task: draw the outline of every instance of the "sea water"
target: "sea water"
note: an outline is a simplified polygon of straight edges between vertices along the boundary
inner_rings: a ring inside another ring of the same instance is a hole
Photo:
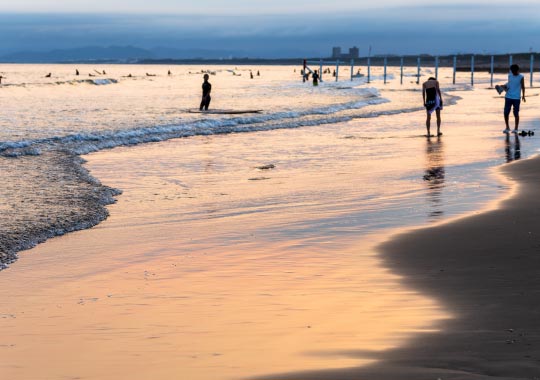
[[[330,128],[340,123],[361,122],[358,133],[343,137],[342,144],[351,143],[346,139],[362,139],[364,148],[353,152],[356,157],[363,156],[371,168],[383,157],[398,153],[408,138],[415,138],[423,134],[422,120],[415,120],[413,126],[402,123],[399,115],[422,110],[421,93],[410,68],[405,71],[405,85],[398,84],[397,72],[390,71],[387,84],[382,83],[382,70],[375,68],[369,84],[366,77],[351,80],[346,76],[337,81],[329,74],[323,75],[323,81],[318,88],[302,81],[299,66],[203,66],[93,65],[2,65],[1,71],[4,78],[0,90],[0,172],[3,178],[0,194],[3,200],[0,243],[3,263],[13,260],[16,251],[30,247],[48,237],[91,226],[106,217],[106,211],[100,206],[109,202],[120,191],[103,186],[82,167],[79,155],[115,147],[180,138],[236,133],[260,133],[268,130],[317,127]],[[188,113],[197,108],[200,100],[202,77],[207,71],[213,87],[211,109],[262,109],[261,114],[229,115],[204,115]],[[446,80],[442,80],[444,90],[452,90],[445,95],[446,106],[453,105],[461,92],[472,90],[464,77],[456,86],[448,85],[450,72],[446,72]],[[376,199],[381,191],[394,191],[382,181],[389,176],[382,172],[373,189],[367,186],[357,194],[359,198]],[[383,207],[369,216],[367,225],[388,226],[380,217],[390,211]],[[390,116],[389,123],[381,130],[381,125],[368,120]],[[462,198],[448,197],[446,204],[463,204]],[[536,150],[528,145],[520,148],[524,156]],[[471,158],[468,165],[484,161],[485,157]],[[387,150],[389,146],[395,146],[393,153]],[[401,193],[397,185],[396,196]],[[477,75],[477,85],[482,78]]]

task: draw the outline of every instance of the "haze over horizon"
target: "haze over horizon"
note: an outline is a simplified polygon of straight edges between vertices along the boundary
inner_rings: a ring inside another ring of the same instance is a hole
[[[377,2],[377,7],[361,2],[343,0],[321,5],[302,0],[291,3],[281,0],[257,4],[242,0],[230,0],[226,6],[218,0],[208,0],[204,6],[185,1],[156,0],[151,3],[139,0],[95,1],[91,4],[73,1],[21,0],[16,3],[0,5],[0,35],[5,37],[0,48],[0,56],[23,51],[43,52],[58,49],[70,49],[87,47],[130,46],[157,51],[160,57],[172,54],[196,55],[203,58],[228,57],[273,58],[330,56],[332,46],[352,47],[357,45],[364,57],[371,45],[373,54],[406,54],[499,53],[538,51],[540,3],[493,1],[477,0],[472,3],[465,1],[441,2],[434,6],[425,1],[384,0]]]

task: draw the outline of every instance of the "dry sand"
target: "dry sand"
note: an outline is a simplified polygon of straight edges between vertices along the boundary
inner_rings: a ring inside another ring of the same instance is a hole
[[[395,272],[404,275],[405,284],[439,300],[454,313],[454,318],[441,322],[439,332],[423,334],[403,347],[372,356],[377,363],[363,368],[311,372],[266,377],[273,379],[333,379],[377,380],[418,379],[540,379],[540,307],[538,302],[540,295],[540,232],[539,228],[540,200],[537,196],[537,190],[540,186],[540,157],[528,160],[516,162],[502,167],[501,172],[515,184],[512,196],[492,211],[460,219],[438,226],[406,233],[380,247],[385,263]],[[366,358],[370,352],[350,352],[350,356]]]

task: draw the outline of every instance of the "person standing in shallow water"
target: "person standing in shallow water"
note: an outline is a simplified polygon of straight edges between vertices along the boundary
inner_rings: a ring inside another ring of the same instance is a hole
[[[210,94],[211,92],[211,85],[209,81],[208,82],[209,76],[208,74],[204,74],[204,81],[202,85],[202,98],[200,106],[200,110],[208,110],[210,104],[211,98]]]
[[[441,111],[443,108],[443,104],[442,95],[440,90],[439,83],[434,77],[430,77],[427,81],[423,83],[422,92],[424,104],[427,113],[426,118],[427,137],[431,136],[430,130],[431,122],[431,115],[434,111],[436,113],[437,123],[437,136],[442,136],[441,127]]]
[[[518,133],[519,123],[520,120],[519,115],[521,99],[526,103],[525,92],[524,76],[519,73],[519,65],[513,64],[510,68],[511,73],[508,76],[508,83],[503,87],[506,89],[504,113],[504,117],[506,128],[503,132],[510,133],[509,120],[510,111],[513,107],[513,112],[515,120],[515,129],[511,132]]]
[[[319,75],[317,71],[318,70],[315,70],[312,77],[313,82],[313,86],[318,86],[319,80]]]

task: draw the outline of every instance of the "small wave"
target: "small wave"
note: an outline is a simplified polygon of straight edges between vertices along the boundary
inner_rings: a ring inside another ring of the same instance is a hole
[[[359,118],[371,118],[383,115],[391,115],[422,110],[421,106],[416,107],[381,110],[366,111],[364,107],[390,102],[386,99],[381,97],[375,97],[375,92],[369,91],[366,99],[299,111],[286,111],[248,116],[223,117],[207,115],[203,118],[199,119],[182,120],[174,124],[95,132],[80,133],[64,136],[56,136],[48,138],[10,142],[0,142],[0,156],[13,157],[38,155],[45,151],[56,150],[67,150],[77,154],[85,154],[96,151],[118,147],[185,137],[237,133],[255,132],[317,126],[345,122]],[[460,96],[445,94],[445,105],[455,104]]]
[[[83,154],[116,147],[168,140],[167,139],[189,137],[199,135],[209,135],[254,132],[315,126],[343,122],[362,117],[374,117],[384,114],[392,114],[412,111],[417,109],[393,111],[383,111],[367,113],[361,110],[366,106],[388,102],[384,97],[360,102],[354,102],[301,112],[282,112],[266,115],[246,117],[220,118],[216,119],[209,118],[188,121],[172,125],[145,127],[114,131],[108,131],[96,133],[82,133],[65,136],[14,142],[0,142],[0,155],[6,157],[12,157],[41,154],[39,152],[59,149],[68,150],[76,154]]]
[[[99,85],[105,85],[114,84],[118,83],[118,80],[110,78],[98,78],[94,79],[79,79],[63,81],[58,81],[54,83],[57,85],[63,85],[67,84],[74,85],[82,84]]]
[[[90,78],[88,79],[77,79],[61,81],[49,82],[35,82],[13,83],[9,83],[0,85],[0,88],[12,88],[10,87],[18,88],[41,87],[57,86],[70,85],[94,85],[98,86],[109,85],[118,83],[118,79],[108,78],[96,78],[94,79]]]

